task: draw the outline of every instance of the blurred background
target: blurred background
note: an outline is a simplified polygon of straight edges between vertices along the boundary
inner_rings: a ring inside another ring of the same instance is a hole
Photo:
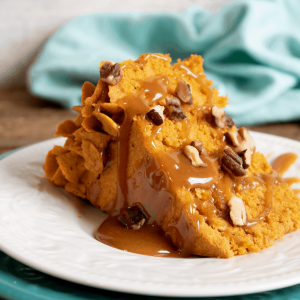
[[[26,87],[26,76],[29,67],[36,59],[48,38],[52,35],[63,25],[75,17],[86,13],[99,12],[154,12],[165,11],[177,13],[183,12],[192,5],[198,5],[214,13],[218,12],[223,5],[233,2],[233,0],[150,0],[128,0],[124,1],[118,0],[46,0],[42,1],[32,0],[0,0],[0,154],[33,143],[53,137],[54,132],[58,124],[69,118],[74,118],[73,112],[59,105],[32,95]],[[300,140],[300,125],[298,121],[272,124],[248,127],[252,130],[274,134]]]

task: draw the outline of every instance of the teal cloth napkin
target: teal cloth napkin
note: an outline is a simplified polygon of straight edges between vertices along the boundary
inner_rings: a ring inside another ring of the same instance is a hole
[[[69,108],[80,103],[81,85],[87,80],[96,83],[100,77],[98,67],[101,60],[122,61],[129,58],[135,59],[141,54],[147,52],[170,53],[174,61],[178,58],[184,58],[192,54],[201,54],[204,58],[204,68],[208,78],[212,78],[222,94],[228,94],[231,104],[226,110],[235,120],[238,125],[288,121],[300,119],[300,5],[300,0],[242,0],[223,6],[217,14],[211,14],[198,6],[192,6],[183,13],[170,13],[166,12],[154,13],[100,13],[88,14],[77,17],[57,31],[48,41],[39,57],[29,72],[29,86],[33,94],[60,103]]]
[[[55,300],[117,300],[180,300],[188,298],[143,296],[116,292],[84,286],[53,277],[29,267],[5,254],[4,252],[0,251],[0,299],[29,300],[46,300],[44,299]],[[280,300],[284,299],[291,300],[300,300],[300,284],[293,286],[277,290],[249,295],[222,297],[208,297],[201,298],[197,297],[188,299],[211,300]],[[0,160],[12,154],[20,149],[19,149],[0,155]]]

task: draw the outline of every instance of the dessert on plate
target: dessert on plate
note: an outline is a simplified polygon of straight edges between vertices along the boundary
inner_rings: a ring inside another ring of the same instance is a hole
[[[109,213],[115,227],[119,226],[135,236],[154,227],[160,231],[166,240],[170,240],[178,252],[186,256],[193,254],[209,257],[229,258],[235,255],[257,252],[272,245],[275,240],[300,227],[300,200],[290,187],[297,179],[283,179],[282,174],[297,157],[291,154],[281,157],[273,169],[264,156],[256,150],[255,142],[246,128],[236,128],[233,118],[228,117],[223,109],[228,103],[227,97],[221,96],[204,74],[201,56],[195,55],[172,64],[169,55],[157,54],[143,54],[135,61],[129,60],[119,63],[104,60],[100,65],[100,78],[96,86],[89,82],[83,84],[81,101],[82,105],[73,107],[78,114],[74,121],[68,120],[59,125],[55,135],[67,138],[64,146],[54,146],[47,155],[44,167],[47,178],[55,185],[64,187],[70,193],[89,200],[91,204]],[[115,229],[107,232],[114,233]]]

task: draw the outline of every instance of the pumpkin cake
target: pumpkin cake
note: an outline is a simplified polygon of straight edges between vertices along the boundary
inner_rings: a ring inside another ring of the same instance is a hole
[[[48,153],[44,167],[46,176],[53,184],[63,187],[72,194],[87,199],[95,206],[100,208],[119,220],[120,225],[137,232],[148,226],[158,226],[181,253],[187,256],[193,254],[209,257],[229,258],[235,255],[256,252],[273,245],[275,240],[300,227],[300,200],[289,186],[297,180],[286,180],[274,170],[261,153],[256,152],[254,140],[245,128],[236,128],[233,120],[222,110],[227,104],[227,97],[220,96],[203,72],[201,56],[193,55],[172,65],[170,56],[161,54],[143,54],[135,61],[129,60],[119,63],[109,61],[100,63],[100,79],[97,85],[87,82],[83,84],[81,101],[82,105],[73,107],[78,114],[74,121],[68,120],[59,125],[55,135],[67,138],[64,147],[56,146]],[[290,162],[296,158],[289,155]]]

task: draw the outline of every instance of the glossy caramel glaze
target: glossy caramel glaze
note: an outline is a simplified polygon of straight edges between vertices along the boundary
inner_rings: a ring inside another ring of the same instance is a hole
[[[264,208],[260,214],[254,218],[248,220],[248,224],[244,227],[249,227],[255,225],[259,222],[263,221],[270,211],[271,211],[272,207],[273,190],[273,186],[275,179],[272,175],[266,175],[266,174],[262,176],[262,178],[265,182],[267,190],[265,196],[265,204]]]
[[[110,209],[110,215],[115,216],[119,215],[121,210],[126,208],[134,204],[138,204],[144,208],[144,211],[148,218],[148,226],[156,225],[160,227],[166,212],[172,209],[174,196],[169,190],[175,190],[176,187],[184,187],[188,189],[197,187],[208,188],[219,180],[218,164],[216,160],[208,157],[202,157],[203,161],[209,166],[205,169],[192,167],[187,157],[181,151],[175,151],[171,153],[157,153],[155,160],[147,158],[144,161],[136,171],[133,177],[127,180],[128,146],[129,134],[133,117],[138,115],[143,116],[150,110],[150,106],[154,105],[160,100],[166,98],[169,81],[168,76],[158,76],[160,77],[150,78],[142,83],[142,87],[139,93],[123,99],[118,103],[125,111],[123,122],[119,125],[118,144],[118,195],[116,201]],[[187,256],[192,252],[189,249],[187,241],[192,240],[194,234],[193,227],[188,225],[190,223],[180,216],[179,218],[172,219],[168,228],[176,231],[181,245],[180,254]],[[105,223],[98,229],[98,238],[102,241],[102,237],[108,235],[103,233],[106,227]],[[159,128],[153,129],[154,135],[146,141],[147,147],[152,148],[152,142]],[[118,248],[124,249],[121,245],[117,246],[117,241],[114,245]],[[119,224],[120,231],[123,225]],[[211,93],[207,96],[211,98]],[[186,105],[185,109],[189,109]]]
[[[182,151],[176,150],[164,152],[157,149],[154,141],[161,128],[160,126],[153,126],[151,135],[144,137],[145,146],[153,155],[149,157],[144,157],[142,161],[139,161],[131,178],[127,178],[127,171],[129,148],[129,134],[133,120],[137,117],[147,125],[145,115],[151,107],[167,97],[169,80],[168,76],[164,75],[150,78],[142,83],[139,92],[117,102],[124,110],[124,118],[119,127],[117,142],[118,146],[118,164],[117,199],[107,209],[111,215],[98,229],[97,238],[102,242],[113,247],[123,250],[140,254],[159,256],[186,257],[192,254],[192,245],[195,235],[195,224],[201,226],[194,213],[197,209],[207,222],[218,216],[231,223],[227,204],[233,194],[242,189],[254,190],[257,185],[265,186],[266,190],[263,210],[254,218],[250,219],[247,227],[251,227],[259,222],[263,221],[272,208],[273,186],[277,181],[282,181],[281,176],[297,158],[292,154],[283,155],[273,163],[273,169],[278,172],[275,174],[253,175],[241,178],[236,178],[221,170],[219,158],[226,143],[224,138],[219,149],[208,156],[201,156],[202,160],[207,164],[206,168],[197,168],[192,166],[189,160]],[[212,104],[212,91],[204,82],[200,75],[193,74],[185,65],[180,65],[186,74],[181,77],[190,76],[195,78],[207,98],[207,105],[203,107],[196,107],[192,105],[181,105],[186,114],[192,110],[197,111],[198,118],[204,118],[214,127],[210,114]],[[129,230],[116,220],[121,211],[133,205],[139,205],[147,217],[147,224],[138,230]],[[192,190],[198,189],[209,192],[209,197],[204,201],[196,200],[193,205],[183,206],[181,214],[175,214],[176,193],[177,189]],[[167,235],[175,232],[178,250],[174,250]],[[172,212],[167,225],[162,232],[161,226],[165,221],[166,215]],[[184,129],[190,126],[189,119],[181,120]],[[219,129],[216,134],[222,141],[223,132]],[[185,144],[189,144],[192,140],[186,139]]]
[[[167,76],[161,76],[159,77],[149,79],[143,82],[141,91],[139,94],[133,95],[124,99],[118,103],[124,110],[124,118],[122,123],[119,127],[118,136],[118,183],[117,181],[118,189],[117,198],[113,209],[112,214],[117,215],[120,213],[120,209],[128,206],[128,195],[127,172],[128,154],[129,148],[128,143],[130,130],[133,118],[138,115],[144,116],[150,109],[149,105],[158,100],[167,96],[167,90],[168,80]]]
[[[300,189],[292,189],[293,192],[297,195],[299,195],[300,193]]]
[[[294,153],[285,153],[276,158],[272,164],[272,168],[281,176],[286,172],[297,159],[298,157],[298,155]]]
[[[167,257],[184,257],[181,252],[175,249],[172,243],[164,231],[155,223],[151,224],[147,224],[138,230],[131,230],[121,225],[117,217],[109,216],[98,229],[96,238],[103,243],[112,247],[134,253],[152,256]]]

